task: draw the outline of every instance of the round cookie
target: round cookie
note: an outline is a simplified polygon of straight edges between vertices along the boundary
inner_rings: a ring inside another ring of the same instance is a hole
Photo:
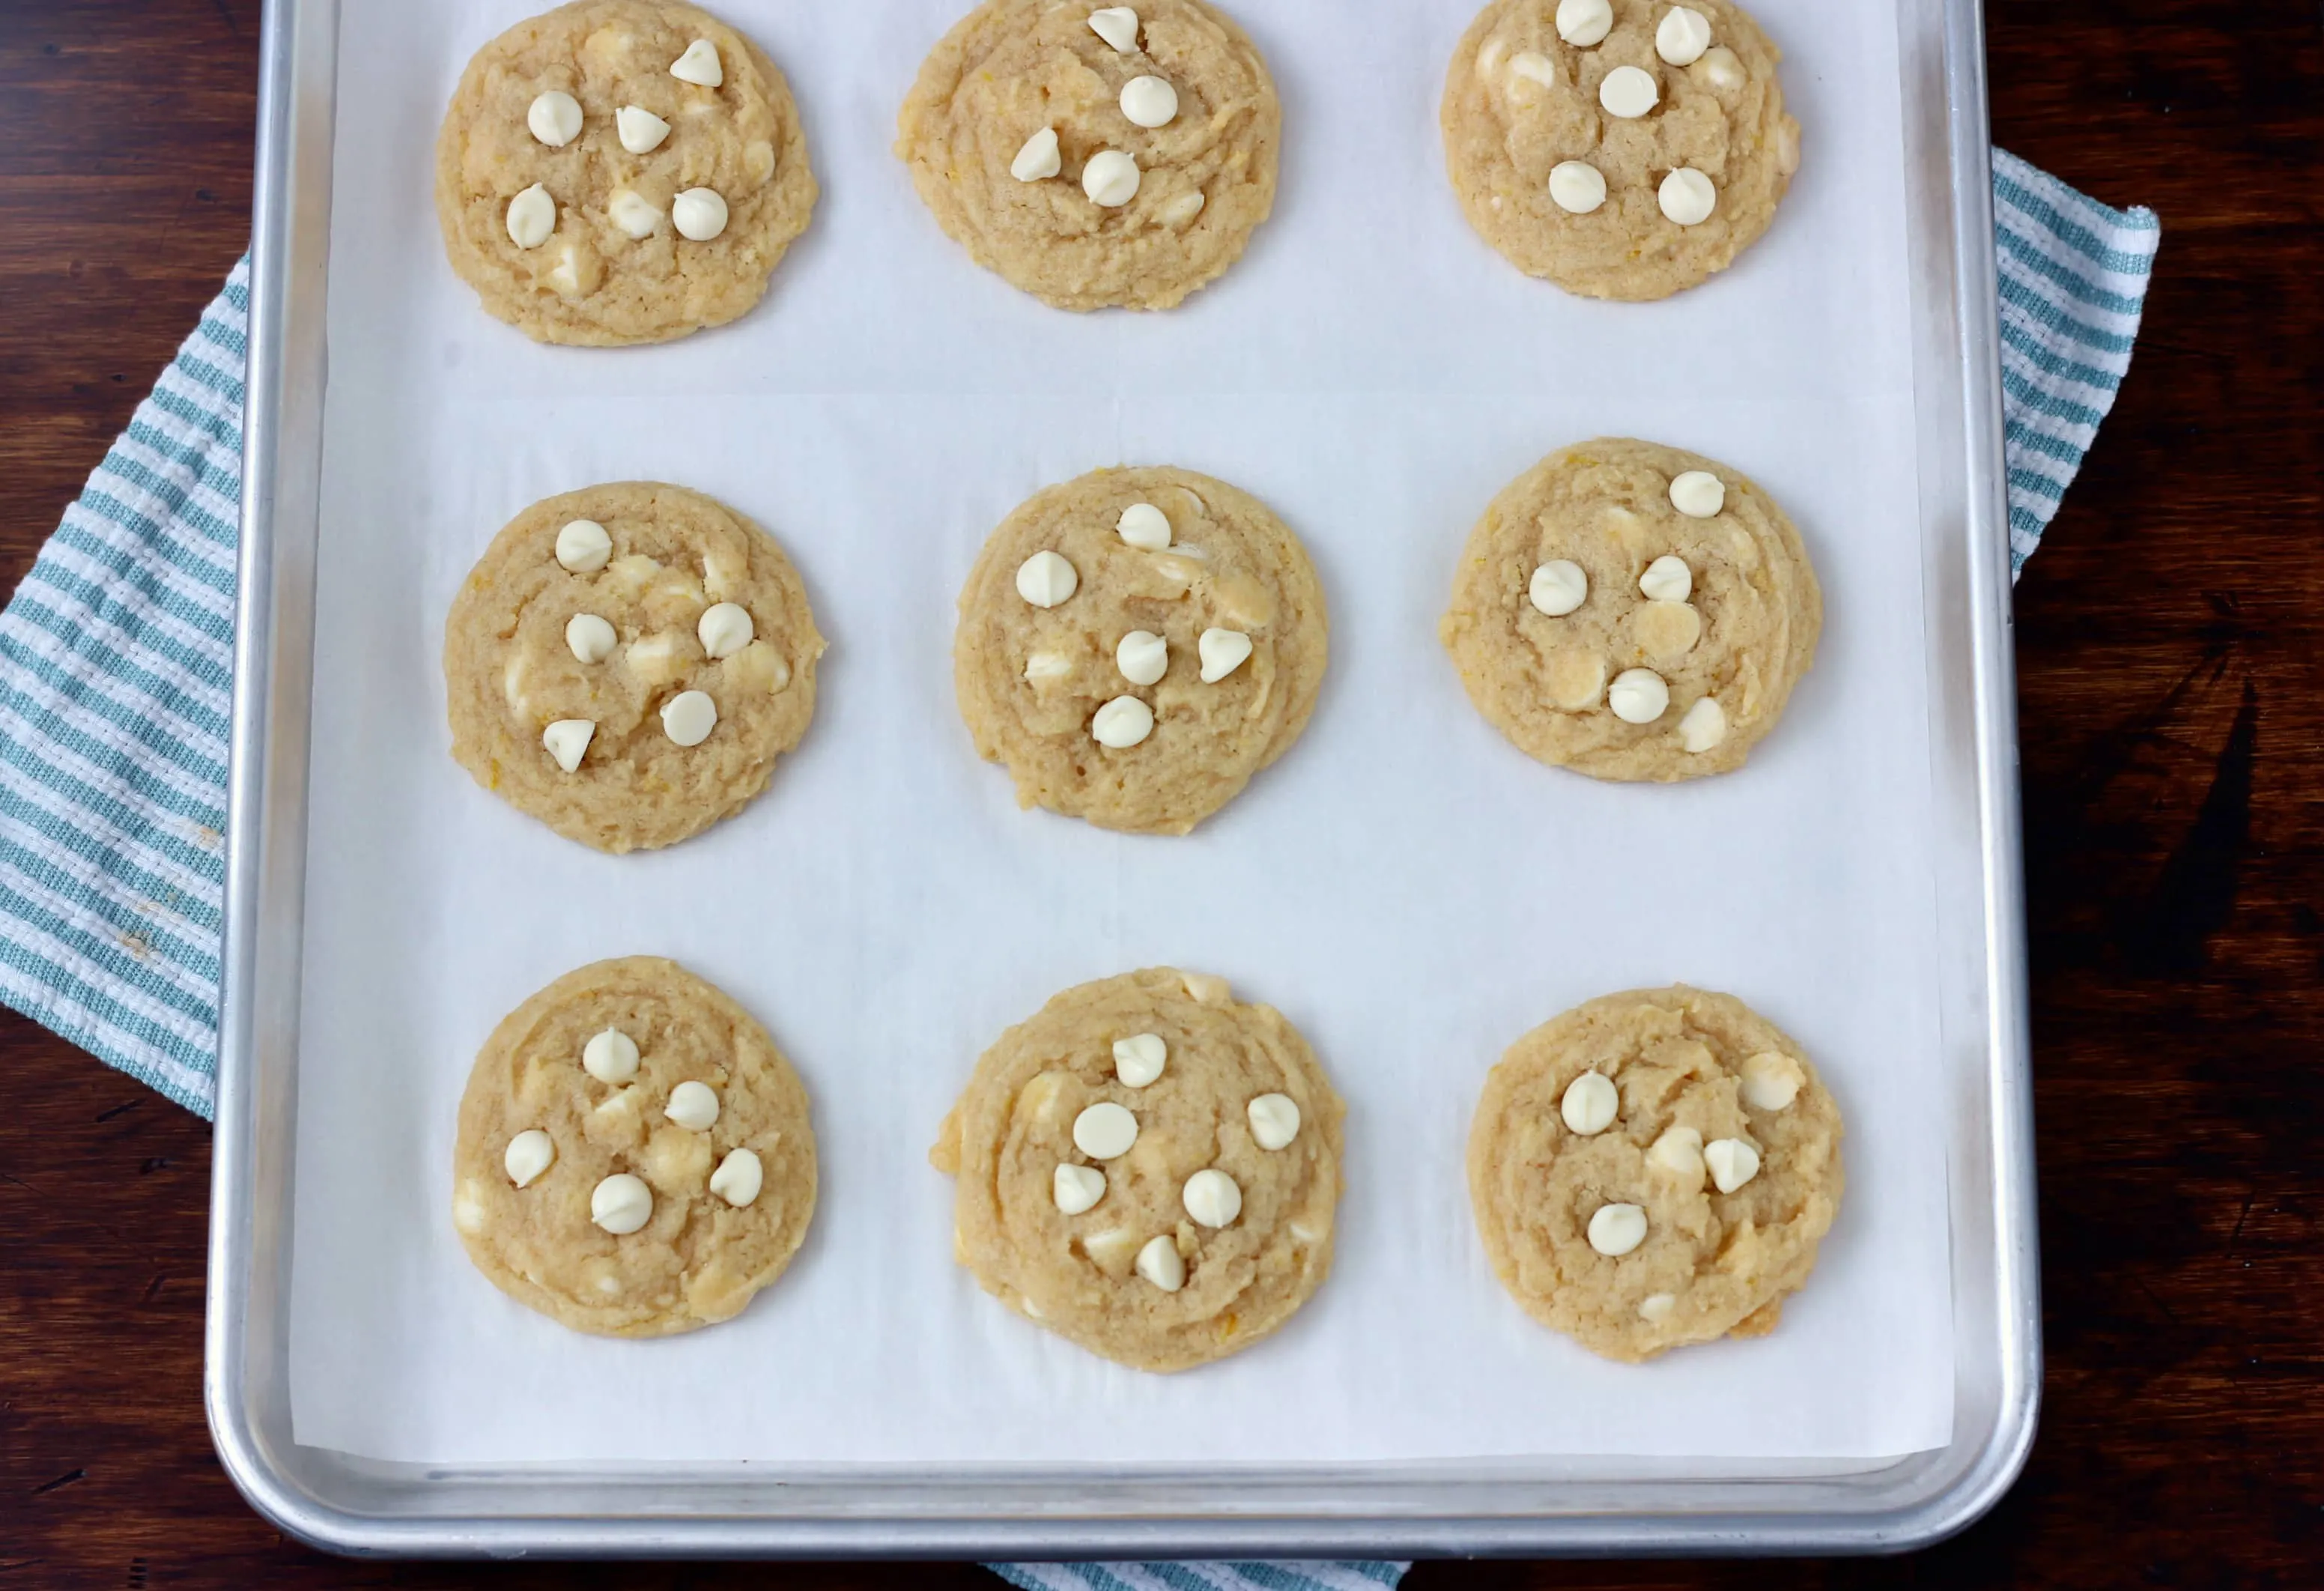
[[[815,712],[816,663],[825,648],[798,575],[773,537],[713,498],[665,483],[629,482],[598,486],[546,499],[523,511],[500,532],[465,580],[447,618],[444,658],[453,754],[484,788],[569,838],[613,854],[678,842],[740,809],[764,791],[777,759],[800,741]]]
[[[1681,986],[1595,998],[1520,1038],[1489,1074],[1473,1121],[1467,1162],[1475,1220],[1495,1273],[1534,1318],[1608,1358],[1637,1363],[1688,1344],[1772,1332],[1785,1298],[1804,1285],[1843,1194],[1840,1110],[1794,1041],[1733,997]]]
[[[784,1272],[802,1243],[816,1200],[816,1154],[806,1092],[797,1074],[758,1022],[718,989],[665,958],[633,957],[596,962],[559,977],[502,1020],[478,1055],[459,1106],[453,1196],[454,1222],[473,1263],[510,1297],[578,1331],[628,1337],[670,1336],[730,1318]]]
[[[1528,756],[1606,780],[1674,782],[1731,771],[1773,726],[1813,657],[1821,625],[1821,592],[1796,529],[1766,494],[1734,469],[1681,449],[1630,439],[1601,439],[1562,449],[1516,479],[1490,504],[1467,541],[1441,633],[1475,708]]]
[[[1071,988],[1002,1035],[982,1056],[929,1154],[936,1169],[956,1177],[955,1255],[985,1289],[1023,1315],[1092,1352],[1134,1368],[1167,1373],[1238,1353],[1282,1326],[1317,1289],[1330,1269],[1341,1173],[1342,1105],[1302,1036],[1273,1008],[1236,1003],[1222,978],[1152,967]]]
[[[1258,499],[1212,477],[1172,467],[1104,468],[1038,493],[1009,515],[988,539],[961,594],[954,648],[956,699],[980,754],[1010,769],[1020,800],[1116,830],[1182,835],[1229,801],[1298,737],[1312,715],[1327,661],[1327,620],[1321,584],[1300,541]]]
[[[665,341],[735,319],[757,303],[789,245],[805,229],[817,197],[799,116],[782,73],[755,43],[706,12],[674,0],[580,0],[512,26],[472,58],[452,97],[438,140],[436,199],[449,263],[493,315],[545,343],[606,347]]]
[[[1766,231],[1800,161],[1800,127],[1784,111],[1775,47],[1747,12],[1729,0],[1490,0],[1465,33],[1449,65],[1441,116],[1450,180],[1472,227],[1517,268],[1582,296],[1627,301],[1659,300],[1696,284],[1728,266]]]
[[[1231,266],[1273,207],[1281,113],[1266,62],[1238,24],[1205,0],[1140,0],[1134,9],[1042,0],[989,0],[955,25],[927,59],[899,113],[896,149],[941,227],[981,264],[1057,309],[1169,309]]]

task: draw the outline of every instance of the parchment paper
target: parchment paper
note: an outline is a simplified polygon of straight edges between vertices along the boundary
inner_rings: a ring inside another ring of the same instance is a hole
[[[345,0],[339,75],[290,1357],[298,1441],[403,1460],[1296,1461],[1588,1454],[1863,1458],[1940,1446],[1953,1401],[1921,534],[1917,526],[1895,16],[1882,5],[1757,0],[1805,134],[1805,165],[1770,236],[1723,278],[1660,306],[1600,306],[1519,276],[1470,233],[1444,182],[1434,107],[1470,0],[1234,0],[1278,79],[1286,122],[1280,203],[1236,270],[1173,314],[1069,316],[1016,293],[941,236],[890,150],[896,106],[961,0],[723,0],[793,80],[825,199],[764,306],[737,326],[657,350],[549,350],[485,317],[445,264],[430,201],[432,139],[462,63],[530,0]],[[1003,1029],[1072,983],[1163,961],[1222,974],[1305,1030],[1351,1104],[1337,1271],[1286,1330],[1228,1363],[1164,1379],[1109,1365],[1008,1314],[950,1260],[950,1186],[924,1154],[975,1056]],[[1462,1152],[1482,1074],[1520,1032],[1590,995],[1677,979],[1740,994],[1810,1049],[1847,1112],[1849,1193],[1816,1274],[1774,1336],[1618,1367],[1532,1324],[1498,1288],[1471,1231]],[[549,979],[597,957],[673,955],[759,1013],[806,1077],[823,1154],[823,1201],[798,1263],[737,1321],[678,1340],[632,1345],[577,1336],[506,1300],[466,1263],[447,1214],[455,1107],[475,1052],[497,1018]],[[785,541],[833,642],[814,729],[748,812],[669,852],[609,859],[562,840],[479,791],[448,756],[438,652],[456,585],[504,521],[544,495],[626,476],[684,482],[734,504]],[[1328,587],[1334,656],[1318,714],[1293,754],[1190,839],[1127,838],[1015,807],[1005,775],[976,761],[951,700],[954,597],[989,529],[1037,487],[1113,462],[1178,462],[1255,491],[1303,534]],[[1831,615],[1818,665],[1745,772],[1678,789],[1605,786],[1526,761],[1472,712],[1434,635],[1458,547],[1499,487],[1554,446],[1611,432],[1697,448],[1755,476],[1802,525]]]

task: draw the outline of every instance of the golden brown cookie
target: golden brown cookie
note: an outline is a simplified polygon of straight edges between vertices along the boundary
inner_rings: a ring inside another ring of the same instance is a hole
[[[569,838],[613,854],[674,844],[740,810],[765,789],[777,759],[799,743],[815,712],[816,661],[825,648],[797,573],[772,536],[712,497],[663,483],[627,482],[594,486],[535,503],[501,531],[463,584],[447,619],[444,657],[453,754],[482,786]]]
[[[1785,111],[1776,69],[1781,54],[1734,0],[1490,0],[1464,35],[1449,65],[1441,116],[1450,180],[1471,223],[1490,245],[1522,271],[1587,297],[1636,301],[1664,299],[1726,268],[1767,229],[1800,160],[1800,127]]]
[[[954,657],[957,701],[980,754],[1010,769],[1022,806],[1037,805],[1111,829],[1183,835],[1230,800],[1296,741],[1312,715],[1327,661],[1327,618],[1320,582],[1300,541],[1258,499],[1212,477],[1173,467],[1104,468],[1041,492],[1012,512],[990,536],[960,596]]]
[[[597,962],[567,974],[528,999],[497,1026],[479,1054],[460,1104],[455,1157],[453,1218],[470,1258],[490,1281],[517,1300],[578,1331],[629,1337],[668,1336],[730,1318],[783,1272],[802,1244],[816,1199],[816,1157],[807,1095],[797,1074],[758,1022],[718,989],[665,958],[635,957]]]
[[[799,116],[781,72],[755,43],[706,12],[676,0],[579,0],[513,26],[474,56],[451,99],[438,143],[437,207],[448,258],[489,312],[541,342],[604,347],[665,341],[735,319],[757,303],[789,245],[806,227],[817,196]]]
[[[1093,1353],[1140,1370],[1179,1371],[1239,1352],[1277,1328],[1307,1300],[1330,1270],[1341,1171],[1342,1105],[1305,1041],[1273,1008],[1236,1003],[1222,978],[1151,968],[1069,988],[984,1052],[929,1154],[937,1169],[956,1177],[955,1256],[986,1289],[1019,1313]]]
[[[989,0],[957,23],[928,56],[899,114],[897,150],[941,227],[981,264],[1056,308],[1169,309],[1231,267],[1273,206],[1281,110],[1262,56],[1233,21],[1205,0],[1142,0],[1134,9],[1042,0]]]
[[[1637,1363],[1681,1346],[1774,1330],[1784,1299],[1804,1285],[1843,1193],[1839,1109],[1796,1042],[1733,997],[1682,986],[1601,996],[1552,1020],[1522,1037],[1490,1072],[1474,1117],[1467,1161],[1476,1224],[1496,1275],[1528,1314],[1602,1355]]]
[[[1776,722],[1798,680],[1812,663],[1822,619],[1821,590],[1797,531],[1766,493],[1732,468],[1684,450],[1624,439],[1601,439],[1562,449],[1512,482],[1488,508],[1465,545],[1441,634],[1475,708],[1519,748],[1538,760],[1610,781],[1679,782],[1734,770]]]

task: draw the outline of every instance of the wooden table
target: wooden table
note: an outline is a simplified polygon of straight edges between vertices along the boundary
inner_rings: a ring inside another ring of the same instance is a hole
[[[2121,402],[2017,593],[2049,1362],[2042,1435],[2024,1481],[1990,1517],[1954,1541],[1901,1563],[1422,1566],[1412,1586],[2314,1585],[2324,1581],[2324,17],[2312,0],[1989,0],[1997,141],[2107,199],[2156,207],[2166,234],[2144,337]],[[199,1402],[208,1126],[10,1013],[0,1016],[0,1586],[428,1586],[997,1585],[972,1567],[607,1569],[347,1564],[290,1545],[243,1505],[214,1459]],[[259,0],[0,0],[0,579],[12,585],[245,244]]]

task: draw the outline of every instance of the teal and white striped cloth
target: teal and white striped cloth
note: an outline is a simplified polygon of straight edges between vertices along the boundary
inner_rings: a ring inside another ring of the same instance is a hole
[[[97,470],[0,617],[0,1000],[204,1116],[212,1112],[248,282],[244,260]],[[2034,550],[2126,374],[2160,230],[2152,211],[2110,209],[2005,153],[1994,155],[2013,569]],[[1029,1591],[1374,1591],[1400,1578],[1403,1564],[1000,1565],[1000,1573]]]

